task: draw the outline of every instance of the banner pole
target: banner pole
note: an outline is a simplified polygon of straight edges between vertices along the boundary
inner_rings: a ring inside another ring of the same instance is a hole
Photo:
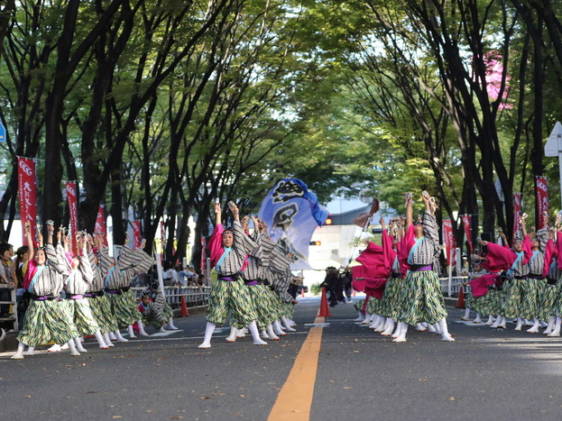
[[[451,297],[452,295],[452,257],[451,255],[449,259],[448,274],[448,297]]]

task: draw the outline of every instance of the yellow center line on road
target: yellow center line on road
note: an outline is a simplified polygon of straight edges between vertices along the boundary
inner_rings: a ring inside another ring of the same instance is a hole
[[[310,418],[310,412],[312,404],[317,373],[319,356],[322,340],[323,327],[312,327],[307,336],[298,353],[292,368],[286,381],[279,393],[274,405],[268,417],[268,421],[285,421],[289,419],[292,421],[308,421]],[[325,323],[325,317],[316,317],[314,323]]]

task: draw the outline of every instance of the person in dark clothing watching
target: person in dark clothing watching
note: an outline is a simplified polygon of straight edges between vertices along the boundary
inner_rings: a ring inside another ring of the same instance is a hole
[[[326,270],[326,276],[324,282],[319,286],[326,288],[328,295],[328,299],[331,307],[337,305],[338,301],[337,295],[337,291],[339,276],[337,269],[334,267],[327,267]]]

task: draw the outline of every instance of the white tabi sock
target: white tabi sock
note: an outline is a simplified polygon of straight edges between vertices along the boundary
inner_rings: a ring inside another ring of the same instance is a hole
[[[109,346],[106,344],[100,331],[99,330],[95,332],[95,336],[97,341],[100,348],[101,349],[108,349]]]
[[[237,338],[237,333],[238,329],[236,327],[232,326],[231,327],[229,336],[225,339],[228,342],[235,342]]]
[[[256,321],[252,321],[248,326],[248,328],[251,334],[253,339],[253,343],[256,345],[267,345],[267,342],[264,341],[260,338],[259,333],[257,326]]]
[[[80,353],[87,352],[87,351],[83,346],[80,340],[80,338],[75,338],[74,341],[75,344],[77,349]]]
[[[104,336],[104,340],[107,346],[110,347],[114,347],[114,345],[111,340],[110,338],[110,334],[108,333],[106,333],[102,336]]]
[[[441,338],[443,341],[454,342],[454,338],[452,337],[448,331],[448,329],[447,322],[446,317],[438,322],[441,332]]]
[[[10,358],[13,359],[17,360],[20,359],[24,359],[25,343],[24,345],[21,341],[20,343],[19,341],[18,346],[16,353]]]
[[[401,322],[400,321],[399,326],[400,331],[398,336],[394,339],[393,338],[393,342],[399,343],[402,342],[406,342],[406,336],[408,328],[408,324]]]
[[[385,336],[389,336],[392,335],[395,325],[395,321],[389,317],[389,319],[388,317],[385,324],[385,328],[383,332],[381,332],[381,335]]]
[[[267,326],[267,330],[270,341],[271,340],[277,341],[281,339],[275,334],[275,333],[273,329],[272,323]]]
[[[127,328],[128,330],[129,338],[136,338],[136,336],[134,332],[133,326],[131,325],[130,324]]]
[[[138,328],[139,326],[139,331],[140,335],[144,337],[148,337],[150,336],[145,330],[144,324],[143,324],[142,320],[138,320],[137,322]]]
[[[206,348],[210,348],[211,346],[211,339],[215,329],[215,324],[208,322],[207,322],[204,336],[204,340],[199,346],[199,348],[205,349]]]
[[[128,339],[124,338],[121,334],[119,330],[116,330],[114,333],[118,342],[128,342]]]
[[[529,333],[538,333],[539,331],[540,323],[539,325],[539,320],[535,318],[534,321],[533,326],[529,329],[526,331]]]
[[[79,356],[80,354],[77,349],[77,348],[73,339],[72,339],[68,342],[68,346],[70,350],[70,355],[75,356]]]

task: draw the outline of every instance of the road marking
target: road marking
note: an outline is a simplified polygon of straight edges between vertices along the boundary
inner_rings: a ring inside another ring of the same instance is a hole
[[[280,392],[268,417],[268,421],[283,421],[290,419],[293,421],[308,421],[310,418],[310,412],[313,399],[315,383],[316,381],[319,356],[322,340],[323,327],[312,327],[309,331],[307,336],[298,353],[292,368],[287,379]],[[325,318],[321,317],[316,317],[314,323],[317,324],[325,323]]]

